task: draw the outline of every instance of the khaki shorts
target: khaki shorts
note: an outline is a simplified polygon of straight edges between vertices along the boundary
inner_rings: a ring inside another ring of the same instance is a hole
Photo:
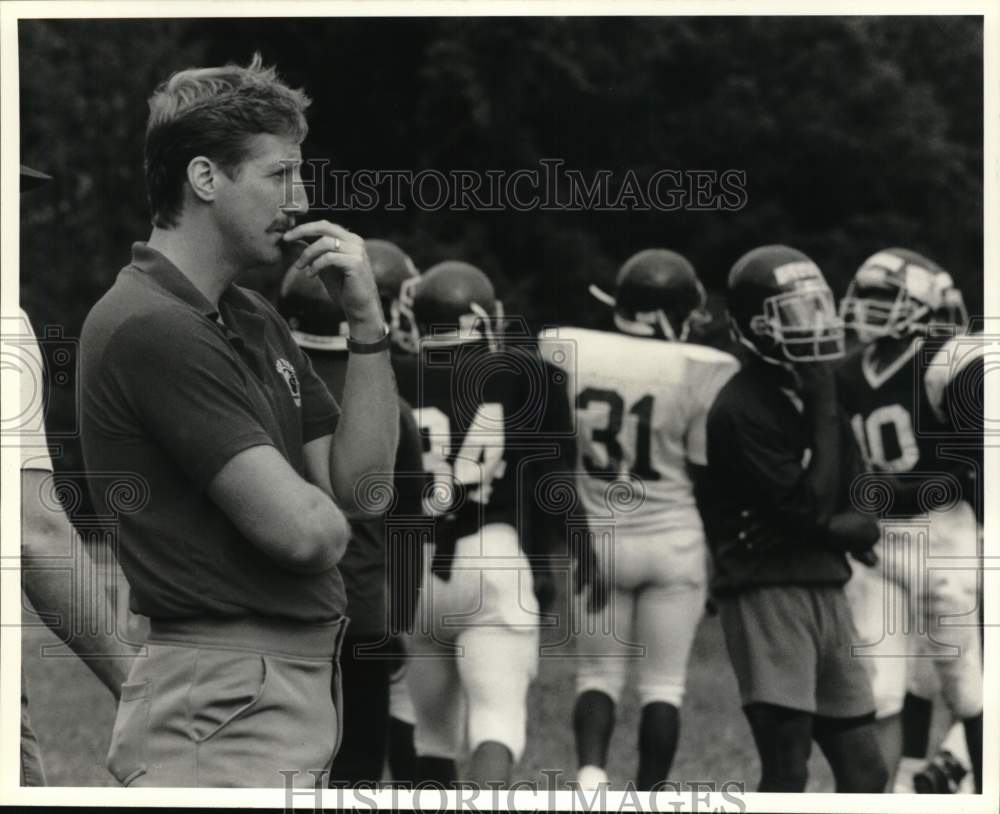
[[[740,689],[742,704],[767,703],[829,717],[850,718],[871,714],[875,708],[871,682],[861,659],[851,653],[858,639],[843,588],[832,586],[762,586],[743,591],[734,596],[720,597],[717,603],[727,648]]]
[[[340,744],[341,703],[338,655],[346,624],[345,618],[328,625],[309,625],[260,619],[245,618],[228,620],[198,620],[151,624],[146,657],[137,659],[122,690],[108,757],[108,770],[125,786],[176,787],[325,787],[325,775]]]

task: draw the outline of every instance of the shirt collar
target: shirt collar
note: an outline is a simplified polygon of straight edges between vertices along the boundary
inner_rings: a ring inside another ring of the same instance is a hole
[[[158,285],[172,295],[194,308],[200,313],[213,321],[218,321],[219,311],[167,257],[144,242],[135,242],[132,248],[132,266],[146,274]],[[242,311],[255,312],[252,302],[235,284],[230,284],[220,297],[220,301]]]

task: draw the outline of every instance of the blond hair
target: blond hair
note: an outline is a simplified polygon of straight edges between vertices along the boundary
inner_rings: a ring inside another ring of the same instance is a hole
[[[149,100],[150,113],[147,126],[145,148],[145,172],[148,196],[154,225],[163,228],[175,227],[183,205],[183,191],[189,161],[196,156],[203,155],[217,162],[232,178],[248,154],[248,139],[263,132],[291,138],[301,144],[308,131],[305,113],[311,101],[301,89],[292,89],[279,78],[274,67],[264,67],[260,53],[256,53],[247,67],[230,64],[219,67],[187,69],[176,73],[156,88]]]

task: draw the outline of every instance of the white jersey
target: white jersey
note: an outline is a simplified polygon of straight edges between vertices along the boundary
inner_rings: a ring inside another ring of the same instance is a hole
[[[708,411],[720,389],[740,367],[734,356],[705,346],[634,337],[617,333],[573,328],[543,333],[540,344],[544,358],[566,372],[569,401],[574,407],[578,492],[589,517],[613,519],[617,530],[629,536],[661,532],[671,528],[701,526],[686,462],[705,466],[705,424]],[[641,481],[641,502],[621,503],[614,495],[622,480]]]

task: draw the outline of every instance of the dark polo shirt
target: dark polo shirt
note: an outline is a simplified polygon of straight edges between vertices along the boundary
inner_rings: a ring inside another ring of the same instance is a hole
[[[94,493],[99,512],[118,515],[119,558],[130,584],[132,610],[154,618],[263,615],[309,622],[330,621],[345,609],[344,585],[337,568],[306,576],[285,569],[246,539],[208,496],[206,487],[235,454],[257,445],[273,445],[300,475],[305,476],[303,444],[335,431],[339,408],[291,337],[284,322],[260,294],[232,285],[222,294],[217,311],[170,261],[144,244],[135,243],[132,260],[88,315],[81,337],[82,437],[86,468],[93,473],[124,472],[138,474],[147,485],[147,502],[139,511],[129,512],[127,495],[117,507],[113,488]]]

